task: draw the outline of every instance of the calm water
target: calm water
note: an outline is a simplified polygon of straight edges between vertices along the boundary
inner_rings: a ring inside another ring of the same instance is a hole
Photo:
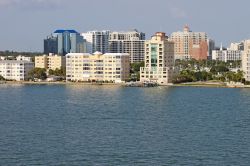
[[[250,165],[250,89],[197,88],[186,87],[170,88],[165,87],[149,88],[134,88],[99,86],[67,85],[0,85],[0,165],[99,165],[194,165]]]

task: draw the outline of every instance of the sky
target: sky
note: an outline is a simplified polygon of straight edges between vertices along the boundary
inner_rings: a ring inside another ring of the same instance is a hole
[[[249,8],[250,4],[249,0],[166,0],[0,0],[0,50],[43,52],[43,39],[52,33],[57,29],[74,29],[80,32],[95,30],[125,31],[135,29],[146,33],[146,37],[149,38],[157,31],[164,31],[169,37],[172,32],[181,31],[186,23],[192,31],[206,32],[211,39],[215,40],[218,47],[222,42],[225,47],[232,42],[238,42],[245,39],[250,39],[250,21],[248,21],[250,16]]]

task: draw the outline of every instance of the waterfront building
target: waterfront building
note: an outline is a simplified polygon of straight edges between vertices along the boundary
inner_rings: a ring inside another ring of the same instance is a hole
[[[207,59],[209,53],[208,48],[209,48],[208,44],[212,41],[209,41],[206,33],[204,32],[192,32],[188,26],[186,25],[183,30],[183,32],[175,32],[171,34],[171,39],[174,43],[175,41],[175,58],[178,59],[192,59],[200,60]]]
[[[0,61],[0,75],[4,77],[4,78],[8,80],[23,81],[28,79],[28,72],[34,68],[34,63],[32,62],[27,61],[9,60],[4,60]]]
[[[129,78],[130,72],[129,54],[121,53],[109,53],[103,54],[100,52],[95,52],[94,54],[84,53],[71,53],[66,55],[66,80],[69,81],[110,81],[118,83],[126,80]]]
[[[241,50],[213,50],[212,53],[212,60],[222,61],[224,62],[233,61],[237,61],[241,60],[242,52]]]
[[[6,60],[7,58],[7,56],[0,56],[0,60]]]
[[[250,81],[250,40],[245,40],[244,43],[244,51],[242,53],[242,69],[244,73],[244,77],[246,81]]]
[[[35,68],[43,68],[47,69],[48,68],[48,64],[47,57],[49,55],[43,55],[41,56],[35,56]]]
[[[106,53],[110,51],[108,51],[109,43],[109,37],[110,31],[108,30],[104,30],[102,31],[90,31],[81,34],[86,41],[86,52],[91,54],[98,51],[99,52]]]
[[[144,61],[144,51],[145,37],[145,33],[141,32],[139,32],[135,29],[136,30],[125,32],[111,32],[109,38],[109,51],[112,53],[128,53],[130,56],[130,61],[131,63]]]
[[[63,56],[67,54],[68,53],[76,53],[85,52],[86,50],[86,42],[81,35],[77,31],[73,30],[56,30],[52,35],[47,37],[48,38],[44,40],[44,54],[48,54],[51,53],[61,55]]]
[[[145,67],[141,67],[140,70],[140,81],[143,82],[156,82],[159,84],[167,84],[172,82],[172,79],[174,75],[174,42],[169,40],[165,33],[161,32],[157,32],[151,39],[152,40],[146,40],[145,43]]]
[[[212,53],[212,60],[222,61],[224,62],[233,61],[237,61],[241,60],[242,56],[242,50],[238,50],[239,47],[238,46],[236,47],[231,45],[227,50],[223,49],[222,44],[220,50],[213,50]]]
[[[29,57],[20,55],[16,57],[16,60],[21,61],[23,60],[26,61],[32,62],[32,57]]]
[[[64,68],[66,67],[66,58],[65,56],[61,56],[54,54],[48,54],[50,55],[36,56],[35,59],[35,67],[38,68],[44,68],[50,70],[50,69],[52,70]]]

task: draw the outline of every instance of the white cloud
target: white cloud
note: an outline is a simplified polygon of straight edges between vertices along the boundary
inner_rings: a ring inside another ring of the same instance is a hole
[[[0,0],[0,7],[17,7],[15,6],[20,7],[43,7],[41,8],[48,7],[54,7],[60,5],[62,1],[65,1],[63,0]]]
[[[188,14],[186,13],[187,12],[181,9],[176,7],[172,7],[171,9],[170,7],[170,14],[175,18],[187,18],[188,16]]]

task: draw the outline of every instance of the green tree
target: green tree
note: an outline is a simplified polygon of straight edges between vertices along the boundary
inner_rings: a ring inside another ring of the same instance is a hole
[[[130,76],[130,80],[135,81],[140,79],[140,68],[143,67],[144,67],[144,62],[138,62],[136,63],[131,63],[130,67],[131,65]]]
[[[49,75],[59,76],[64,77],[66,77],[66,68],[65,67],[60,69],[56,68],[55,70],[50,69],[48,73],[49,73]]]
[[[0,81],[4,81],[5,79],[1,74],[0,77]]]
[[[42,68],[35,68],[29,72],[28,75],[30,79],[34,79],[35,78],[39,79],[44,80],[47,78],[46,69]]]

